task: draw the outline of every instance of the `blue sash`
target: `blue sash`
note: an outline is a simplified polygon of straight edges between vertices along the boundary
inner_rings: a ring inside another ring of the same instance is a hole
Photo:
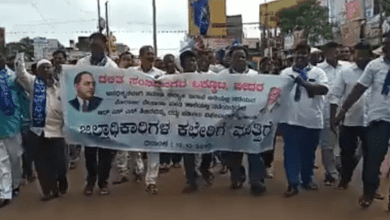
[[[293,71],[299,73],[302,78],[303,78],[306,82],[308,78],[307,73],[310,69],[311,68],[307,68],[301,69],[295,66],[293,66]]]
[[[311,69],[310,66],[306,68],[302,69],[299,68],[295,66],[294,67],[293,65],[292,70],[295,72],[299,73],[302,78],[306,81],[308,80],[307,72]],[[299,84],[297,84],[296,91],[294,96],[294,100],[295,102],[299,102],[301,98],[301,88],[300,90],[301,85]]]
[[[104,54],[104,56],[100,62],[93,60],[91,56],[90,61],[91,65],[96,66],[100,66],[104,67],[106,65],[107,61],[108,61],[106,56]]]
[[[382,91],[382,95],[383,95],[387,96],[390,90],[389,85],[390,87],[390,70],[389,70],[386,76],[383,87]],[[390,62],[385,55],[384,60],[389,66]]]
[[[32,108],[33,113],[32,117],[33,127],[43,127],[45,126],[46,112],[46,92],[47,88],[46,84],[41,77],[36,77],[34,84],[34,89],[33,110]]]
[[[0,107],[1,113],[5,115],[6,116],[10,116],[14,115],[16,106],[13,100],[12,95],[11,89],[7,83],[7,71],[4,67],[4,69],[0,70]]]

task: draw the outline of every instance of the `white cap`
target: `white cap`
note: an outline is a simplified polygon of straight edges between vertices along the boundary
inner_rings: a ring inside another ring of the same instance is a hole
[[[50,60],[45,59],[40,59],[42,60],[38,61],[37,66],[37,70],[40,66],[41,65],[46,63],[51,65],[53,64],[49,61]]]
[[[383,53],[383,45],[372,52],[377,55],[382,55]]]
[[[322,52],[320,49],[312,47],[310,53],[321,52]]]

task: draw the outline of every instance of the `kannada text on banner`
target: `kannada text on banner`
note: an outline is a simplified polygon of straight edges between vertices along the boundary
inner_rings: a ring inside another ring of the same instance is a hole
[[[66,139],[70,143],[78,143],[82,145],[133,151],[171,152],[184,153],[203,153],[217,151],[235,151],[251,153],[257,153],[272,149],[274,134],[280,117],[284,109],[285,100],[291,90],[293,83],[291,79],[278,76],[256,75],[230,75],[198,74],[194,73],[165,76],[155,79],[134,69],[113,69],[98,67],[80,67],[64,66],[60,85],[68,89],[62,89],[62,106],[64,111]],[[87,101],[83,99],[89,97]]]

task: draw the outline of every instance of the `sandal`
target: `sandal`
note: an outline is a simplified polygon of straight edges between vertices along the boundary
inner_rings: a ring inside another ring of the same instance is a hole
[[[376,193],[374,197],[374,199],[380,200],[384,200],[385,198],[385,197],[378,193]]]
[[[0,208],[1,208],[11,203],[11,200],[9,199],[0,199]]]
[[[364,195],[359,198],[359,203],[361,207],[365,208],[369,207],[372,203],[373,202],[373,198],[368,197],[370,196]]]
[[[158,189],[156,185],[155,184],[151,184],[146,187],[146,191],[150,194],[156,194],[158,193]]]

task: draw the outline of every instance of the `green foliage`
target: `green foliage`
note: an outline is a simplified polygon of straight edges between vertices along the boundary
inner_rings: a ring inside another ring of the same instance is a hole
[[[32,61],[34,57],[34,47],[31,43],[31,41],[27,36],[26,38],[22,38],[19,42],[15,42],[9,43],[6,45],[6,53],[8,58],[10,58],[15,57],[17,53],[19,53],[24,52],[25,54],[26,61]]]
[[[308,40],[312,43],[317,43],[322,38],[328,40],[333,40],[332,24],[329,23],[328,10],[326,7],[321,6],[317,0],[310,0],[301,3],[295,7],[285,9],[280,12],[280,27],[282,33],[292,33],[295,27],[299,26],[305,28],[309,35]]]
[[[380,1],[382,4],[382,8],[383,12],[387,13],[386,14],[386,16],[390,16],[390,0],[374,0],[374,14],[378,14],[380,11]]]
[[[89,51],[90,49],[89,43],[87,42],[77,42],[75,46],[81,51]]]

